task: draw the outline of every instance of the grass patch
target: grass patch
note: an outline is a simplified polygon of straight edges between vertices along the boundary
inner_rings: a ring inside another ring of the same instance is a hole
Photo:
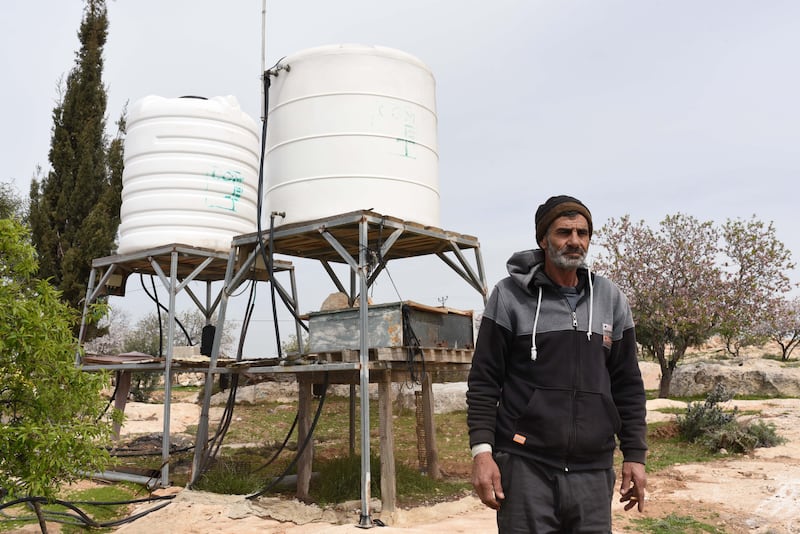
[[[644,534],[699,534],[703,533],[714,534],[725,534],[725,530],[721,530],[714,526],[696,520],[690,517],[680,516],[675,514],[671,514],[663,518],[651,518],[633,519],[632,521],[637,527],[637,532]]]
[[[361,468],[361,458],[357,456],[325,460],[318,466],[320,475],[318,483],[311,485],[310,496],[314,501],[324,505],[350,500],[360,499]],[[435,480],[404,464],[396,464],[396,482],[399,505],[413,505],[428,504],[448,500],[456,495],[461,496],[471,491],[471,486],[465,481]],[[370,461],[371,479],[370,495],[380,499],[380,460],[373,456]]]
[[[647,472],[653,473],[677,464],[700,463],[712,461],[724,457],[718,453],[709,451],[700,444],[688,443],[681,439],[677,423],[670,421],[670,422],[649,423],[647,439],[649,448],[647,458]],[[616,451],[617,461],[620,465],[622,460],[621,453]]]
[[[284,472],[277,469],[259,470],[264,461],[253,453],[238,451],[235,458],[227,457],[216,462],[195,485],[195,489],[223,494],[254,494]],[[328,505],[361,498],[361,457],[357,455],[321,459],[314,462],[314,471],[319,474],[311,481],[309,498],[317,504]],[[396,463],[395,467],[397,499],[400,505],[414,506],[444,501],[467,494],[471,491],[471,486],[466,479],[447,477],[437,481],[406,464]],[[381,474],[379,458],[372,456],[370,463],[371,481],[370,494],[375,498],[381,498]],[[281,484],[269,493],[294,495],[294,488]],[[295,474],[293,469],[290,474]]]
[[[760,358],[766,360],[770,360],[775,361],[781,363],[785,367],[795,367],[800,366],[800,357],[795,356],[795,352],[785,361],[780,353],[767,353],[763,354]]]
[[[417,448],[416,419],[414,411],[395,406],[393,417],[398,502],[409,503],[423,501],[427,495],[439,500],[459,497],[471,488],[469,481],[471,467],[465,411],[435,415],[436,435],[440,466],[445,474],[444,481],[434,481],[419,473],[420,465]],[[297,448],[296,433],[289,441],[287,447],[271,465],[263,467],[265,460],[272,457],[290,429],[296,410],[296,403],[263,402],[259,404],[236,406],[235,421],[225,439],[226,443],[250,443],[251,447],[223,450],[225,465],[234,465],[234,471],[220,474],[222,478],[235,475],[238,468],[246,479],[252,470],[259,469],[260,487],[283,472],[294,457]],[[329,397],[326,402],[315,433],[314,470],[322,474],[311,483],[312,498],[322,503],[331,503],[360,498],[360,424],[355,420],[355,441],[352,459],[349,453],[349,399],[345,397]],[[676,464],[701,463],[729,457],[707,449],[703,443],[690,443],[681,438],[677,423],[673,421],[648,424],[648,472],[653,473]],[[371,410],[371,449],[376,454],[379,435],[377,410]],[[372,481],[371,496],[380,495],[379,478],[380,468],[374,459],[371,468]],[[678,414],[686,413],[686,408],[666,408],[660,411]],[[251,480],[239,492],[249,492]],[[318,485],[329,483],[334,487],[321,489]],[[769,437],[769,427],[762,433]]]
[[[296,430],[291,435],[284,450],[267,466],[266,461],[274,457],[292,427],[297,408],[297,402],[284,403],[263,401],[253,405],[241,404],[236,406],[233,422],[224,440],[225,444],[239,444],[236,448],[223,447],[215,463],[195,485],[196,489],[218,493],[243,495],[258,492],[276,477],[284,473],[296,456],[298,444]],[[470,477],[471,466],[465,411],[435,415],[436,437],[442,480],[434,480],[420,472],[420,453],[417,446],[422,440],[418,435],[415,410],[398,405],[393,406],[392,425],[395,438],[395,458],[398,505],[411,506],[456,499],[471,492]],[[350,400],[346,397],[332,396],[327,398],[315,431],[313,469],[320,475],[311,480],[310,499],[324,505],[359,499],[361,477],[360,452],[360,417],[354,418],[352,431],[355,441],[350,444]],[[702,463],[730,456],[708,449],[701,443],[690,443],[681,437],[678,422],[648,424],[648,473],[654,473],[676,464]],[[172,484],[186,485],[193,452],[172,455],[171,468]],[[379,434],[378,409],[370,409],[371,451],[375,457],[378,452]],[[380,499],[380,464],[374,457],[371,462],[371,495]],[[125,463],[141,466],[142,460],[154,469],[159,467],[160,456],[124,459]],[[771,426],[757,427],[753,430],[763,438],[771,437]],[[686,408],[665,408],[659,411],[678,415],[686,413]],[[284,485],[273,492],[291,497],[295,492]],[[683,517],[664,518],[666,528],[672,523],[680,525]],[[678,530],[650,530],[641,532],[695,532],[674,527]],[[727,409],[719,418],[724,419],[731,415]],[[701,417],[697,426],[705,422],[706,417]],[[187,432],[194,435],[195,429],[191,428]],[[618,451],[617,460],[622,462]]]
[[[97,523],[108,523],[123,519],[129,515],[130,505],[126,502],[137,498],[137,487],[126,484],[114,484],[97,486],[79,490],[66,490],[58,499],[71,504]],[[61,524],[60,532],[64,534],[75,534],[85,532],[89,528],[86,523],[74,509],[56,503],[42,505],[43,514],[48,522],[57,522]],[[38,525],[38,521],[32,508],[25,505],[17,505],[3,510],[3,515],[0,524],[0,532],[13,532],[26,525]],[[94,533],[112,532],[112,528],[91,528]]]
[[[669,414],[679,415],[680,414],[684,414],[686,410],[685,407],[680,407],[674,406],[676,407],[665,407],[654,410],[660,413]]]
[[[263,474],[255,472],[250,462],[234,458],[224,458],[219,460],[199,478],[193,487],[198,490],[222,494],[241,495],[252,494],[259,490],[265,483]]]
[[[231,426],[225,438],[225,443],[249,444],[246,449],[237,451],[226,451],[226,454],[241,456],[260,456],[262,462],[272,456],[285,439],[291,427],[296,411],[296,403],[263,402],[255,405],[237,405],[234,415],[235,421]],[[318,462],[350,455],[349,426],[349,399],[345,397],[328,397],[314,433],[315,469]],[[435,414],[436,436],[439,462],[442,469],[449,475],[467,477],[470,471],[471,465],[465,410],[446,414]],[[396,406],[393,411],[393,429],[395,441],[395,460],[398,465],[405,465],[412,469],[418,469],[420,464],[417,446],[418,441],[415,411]],[[296,429],[287,444],[287,449],[265,472],[283,471],[297,449]],[[373,408],[370,412],[370,435],[372,452],[377,451],[379,436],[378,410]],[[360,455],[360,419],[357,415],[354,425],[355,442],[353,448],[354,455]],[[195,429],[191,428],[186,431],[194,433]]]
[[[232,424],[224,443],[248,443],[247,447],[223,449],[217,461],[194,486],[198,489],[220,493],[250,494],[256,492],[285,471],[296,455],[298,443],[295,429],[283,451],[267,466],[266,461],[274,457],[290,429],[296,412],[296,403],[263,402],[256,405],[237,405]],[[395,440],[396,491],[399,505],[407,505],[423,502],[436,502],[461,496],[470,490],[469,477],[471,466],[465,411],[435,415],[437,449],[440,467],[444,475],[441,480],[434,480],[420,472],[416,416],[414,410],[395,406],[392,424]],[[351,457],[349,435],[349,399],[345,397],[329,397],[326,401],[314,435],[314,471],[321,474],[311,482],[310,490],[312,501],[327,504],[360,498],[360,420],[355,420],[353,452]],[[378,411],[370,410],[371,450],[377,453],[379,437]],[[371,462],[372,496],[380,497],[380,464],[374,457]]]

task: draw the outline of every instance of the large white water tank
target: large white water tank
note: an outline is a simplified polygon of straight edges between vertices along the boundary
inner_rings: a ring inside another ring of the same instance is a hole
[[[258,172],[260,152],[259,129],[255,121],[243,112],[234,96],[203,98],[192,97],[168,98],[150,95],[136,101],[129,111],[125,143],[122,199],[118,254],[124,254],[173,243],[221,251],[230,250],[231,237],[257,231]]]
[[[300,222],[365,209],[430,226],[440,227],[440,202],[438,176],[437,120],[435,102],[435,80],[429,68],[413,55],[385,47],[356,45],[330,45],[310,49],[288,56],[280,62],[277,76],[272,76],[269,94],[268,125],[265,162],[266,188],[264,216],[275,210],[287,214],[278,224]]]

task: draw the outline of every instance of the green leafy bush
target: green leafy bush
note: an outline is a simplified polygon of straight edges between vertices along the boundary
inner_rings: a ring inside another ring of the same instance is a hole
[[[727,413],[718,404],[729,401],[732,397],[721,384],[717,384],[702,403],[689,403],[685,415],[676,417],[680,436],[687,441],[700,444],[713,453],[722,449],[735,453],[748,453],[758,447],[771,447],[786,441],[777,434],[774,425],[760,422],[741,423],[737,418],[739,414],[737,407]]]
[[[688,405],[685,414],[676,418],[681,437],[687,441],[694,442],[708,434],[720,430],[735,421],[737,411],[736,407],[730,414],[724,411],[718,404],[726,402],[732,398],[725,390],[723,385],[718,384],[708,395],[704,403],[693,402]]]
[[[755,448],[762,447],[766,448],[776,446],[785,443],[786,439],[778,435],[774,424],[770,423],[764,423],[759,421],[747,425],[746,430],[749,435],[753,436],[756,440]]]
[[[103,471],[111,460],[105,446],[110,443],[111,423],[103,414],[107,403],[100,393],[107,380],[105,374],[85,372],[74,364],[78,342],[72,333],[78,315],[61,299],[61,293],[44,280],[37,278],[36,252],[30,243],[28,230],[12,219],[0,219],[0,488],[11,497],[54,497],[61,485],[78,479],[87,471]]]

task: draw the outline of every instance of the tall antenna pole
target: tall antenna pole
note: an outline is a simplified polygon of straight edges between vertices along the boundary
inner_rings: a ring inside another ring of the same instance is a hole
[[[262,29],[261,52],[261,70],[260,74],[261,78],[261,109],[262,107],[261,117],[262,121],[265,120],[267,110],[264,108],[265,96],[264,94],[265,86],[263,77],[266,76],[266,56],[265,52],[266,42],[266,0],[262,0]]]

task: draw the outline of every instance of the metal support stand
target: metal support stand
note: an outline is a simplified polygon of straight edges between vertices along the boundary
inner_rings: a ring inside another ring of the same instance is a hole
[[[212,352],[198,431],[193,469],[190,485],[199,478],[203,464],[204,447],[208,438],[208,416],[212,375],[222,371],[215,366],[228,297],[251,267],[259,261],[259,247],[266,246],[263,241],[271,239],[270,247],[278,254],[319,260],[337,289],[345,293],[345,284],[338,279],[331,266],[331,262],[346,263],[350,268],[350,281],[349,303],[353,305],[357,283],[360,309],[359,314],[359,358],[358,362],[361,430],[361,515],[358,527],[372,528],[370,504],[370,439],[369,396],[370,369],[368,334],[368,289],[389,260],[434,254],[482,295],[485,304],[488,292],[477,238],[411,223],[365,210],[347,213],[313,221],[279,226],[273,229],[270,235],[248,234],[234,238],[220,303],[219,323]],[[321,371],[325,365],[297,366],[296,370],[282,368],[299,376],[305,372]],[[474,250],[476,267],[472,267],[464,255],[464,250]],[[384,504],[386,509],[393,509],[394,502]]]
[[[360,364],[360,391],[361,443],[361,512],[359,526],[363,528],[372,528],[370,509],[370,487],[371,483],[370,458],[369,378],[368,305],[367,293],[368,289],[368,265],[367,261],[368,241],[368,227],[366,221],[362,219],[359,223],[359,262],[355,270],[358,274],[360,283],[360,291],[359,296],[360,308],[359,312],[360,320],[360,352],[359,356]]]
[[[177,284],[177,276],[178,254],[174,250],[171,254],[170,271],[170,277],[168,283],[164,278],[163,274],[157,264],[153,266],[158,268],[159,276],[169,291],[168,329],[166,354],[164,371],[163,375],[164,383],[163,433],[162,438],[162,460],[161,477],[162,485],[169,485],[170,431],[172,378],[172,363],[175,334],[176,296],[178,291]]]
[[[211,282],[224,280],[223,272],[227,272],[230,263],[229,254],[177,244],[173,244],[124,255],[110,256],[93,260],[87,289],[79,335],[80,344],[84,342],[90,305],[99,299],[108,296],[124,296],[127,278],[132,274],[156,275],[168,293],[168,326],[165,353],[162,360],[135,370],[163,372],[164,392],[161,486],[169,485],[170,431],[172,376],[174,372],[173,359],[176,320],[176,298],[179,293],[185,292],[204,315],[208,325],[222,295],[212,301]],[[79,350],[76,355],[76,365],[80,365],[85,371],[118,370],[130,373],[132,368],[113,356],[100,355],[93,358],[91,363],[84,361]],[[203,304],[187,284],[193,281],[206,282],[206,298]],[[291,262],[276,262],[275,271],[289,271],[292,278],[292,299],[295,294],[294,274]],[[124,410],[125,399],[117,399],[115,406]],[[220,308],[218,323],[222,324],[224,320],[224,308]],[[251,277],[264,276],[264,271],[250,272]],[[216,349],[218,354],[218,342],[215,338]]]

